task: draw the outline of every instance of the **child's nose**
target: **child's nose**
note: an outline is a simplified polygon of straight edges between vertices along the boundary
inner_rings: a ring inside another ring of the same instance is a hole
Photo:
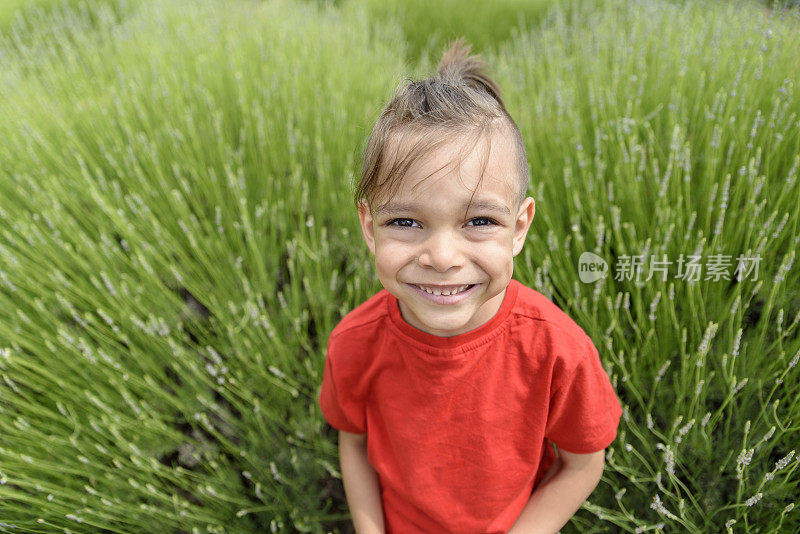
[[[444,272],[454,266],[460,266],[463,262],[464,256],[460,248],[459,238],[447,232],[433,232],[422,244],[418,261],[421,267],[431,267],[440,272]]]

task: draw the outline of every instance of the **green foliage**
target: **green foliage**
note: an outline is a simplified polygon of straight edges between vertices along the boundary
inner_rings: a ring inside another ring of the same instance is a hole
[[[792,268],[797,247],[800,95],[794,75],[800,68],[796,51],[800,38],[796,19],[766,13],[750,4],[709,5],[692,3],[615,2],[598,11],[585,3],[586,12],[554,10],[538,31],[516,35],[492,60],[527,143],[537,216],[515,272],[564,308],[593,337],[626,409],[617,442],[607,453],[607,491],[599,491],[572,523],[579,532],[589,531],[596,521],[587,510],[628,531],[664,521],[668,530],[703,532],[718,530],[723,522],[739,532],[754,528],[797,530],[796,512],[785,516],[784,508],[797,498],[797,476],[773,470],[778,459],[794,455],[798,416],[797,324],[800,319],[797,270]],[[579,256],[587,250],[614,264],[640,254],[645,259],[640,282],[632,272],[617,272],[589,286],[576,278]],[[727,281],[703,271],[698,281],[676,278],[679,258],[695,255],[706,265],[717,254],[731,262]],[[761,257],[758,275],[738,282],[733,277],[738,255]],[[651,257],[672,262],[666,278],[649,269]],[[739,453],[757,456],[737,465]],[[751,509],[748,498],[764,499]]]
[[[351,240],[342,229],[349,213],[329,208],[346,198],[355,151],[370,116],[404,66],[395,29],[373,25],[361,11],[325,9],[284,2],[237,4],[186,1],[143,3],[135,14],[118,25],[106,5],[92,6],[100,22],[92,31],[79,12],[65,26],[44,22],[29,46],[3,41],[0,97],[2,144],[0,148],[0,236],[0,368],[6,383],[0,415],[1,518],[23,529],[96,527],[116,531],[224,530],[310,529],[325,517],[325,485],[336,445],[325,439],[315,400],[326,337],[347,298],[341,282],[350,277]]]
[[[535,23],[555,4],[554,0],[498,0],[490,2],[454,0],[444,0],[433,2],[422,0],[408,0],[400,2],[388,2],[381,0],[367,0],[361,3],[367,5],[371,18],[376,21],[386,20],[393,21],[400,25],[409,47],[409,59],[418,60],[421,56],[431,54],[435,57],[446,43],[455,37],[463,36],[473,45],[474,52],[486,52],[510,37],[513,30],[521,26],[529,26]]]
[[[771,12],[752,4],[641,1],[457,3],[141,1],[92,1],[77,9],[29,10],[0,39],[0,326],[0,528],[18,531],[205,532],[347,531],[347,513],[339,478],[336,439],[316,407],[326,341],[337,320],[380,288],[351,203],[351,183],[360,166],[359,151],[380,108],[404,76],[429,74],[446,39],[463,34],[487,60],[526,139],[537,211],[527,244],[516,260],[515,277],[553,299],[592,336],[625,409],[617,440],[607,451],[604,479],[563,532],[728,532],[798,531],[798,466],[800,281],[796,267],[800,159],[799,26],[795,11]],[[678,279],[677,264],[645,281],[609,276],[591,285],[578,281],[578,257],[590,250],[613,265],[627,254],[664,257],[761,256],[756,280]]]
[[[78,22],[86,23],[89,27],[93,27],[97,22],[97,10],[87,7],[93,5],[83,0],[0,0],[0,35],[15,36],[19,39],[27,42],[33,33],[48,32],[55,26]],[[121,19],[129,15],[135,7],[139,0],[94,0],[94,4],[103,3],[114,13],[115,18]],[[80,20],[71,15],[75,11],[82,11]]]

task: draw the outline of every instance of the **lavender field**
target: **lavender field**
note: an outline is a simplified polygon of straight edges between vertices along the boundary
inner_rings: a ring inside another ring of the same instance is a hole
[[[328,336],[342,316],[380,289],[372,257],[362,240],[352,196],[364,142],[386,99],[405,76],[427,77],[448,38],[463,34],[483,54],[527,143],[536,213],[524,250],[515,260],[514,278],[547,295],[590,335],[625,410],[599,486],[562,532],[799,532],[800,272],[797,263],[800,231],[800,8],[754,2],[607,0],[475,3],[473,15],[460,3],[265,0],[97,0],[0,6],[0,532],[177,532],[352,532],[339,469],[335,431],[325,422],[317,404]]]

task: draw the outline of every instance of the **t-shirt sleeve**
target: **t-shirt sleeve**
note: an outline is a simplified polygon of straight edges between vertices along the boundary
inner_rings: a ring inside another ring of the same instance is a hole
[[[604,449],[616,439],[617,429],[622,411],[620,403],[599,358],[598,351],[587,335],[582,354],[578,356],[571,372],[560,378],[554,377],[545,435],[560,448],[572,453],[585,454],[594,452]]]
[[[338,363],[335,356],[333,340],[329,340],[322,383],[319,398],[319,405],[326,420],[334,428],[348,432],[361,434],[366,432],[366,420],[364,403],[354,397],[354,388],[346,382],[346,377],[337,373],[339,367],[333,367]]]

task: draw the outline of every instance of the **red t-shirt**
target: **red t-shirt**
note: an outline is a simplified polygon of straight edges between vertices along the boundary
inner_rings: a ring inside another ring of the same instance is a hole
[[[592,341],[578,325],[543,295],[512,278],[499,311],[487,323],[467,333],[443,338],[419,330],[403,320],[396,299],[384,288],[345,316],[330,334],[319,401],[323,414],[332,427],[352,433],[367,433],[367,459],[379,476],[386,533],[504,533],[517,521],[533,490],[556,459],[549,440],[570,453],[589,453],[604,449],[614,441],[622,409]]]

